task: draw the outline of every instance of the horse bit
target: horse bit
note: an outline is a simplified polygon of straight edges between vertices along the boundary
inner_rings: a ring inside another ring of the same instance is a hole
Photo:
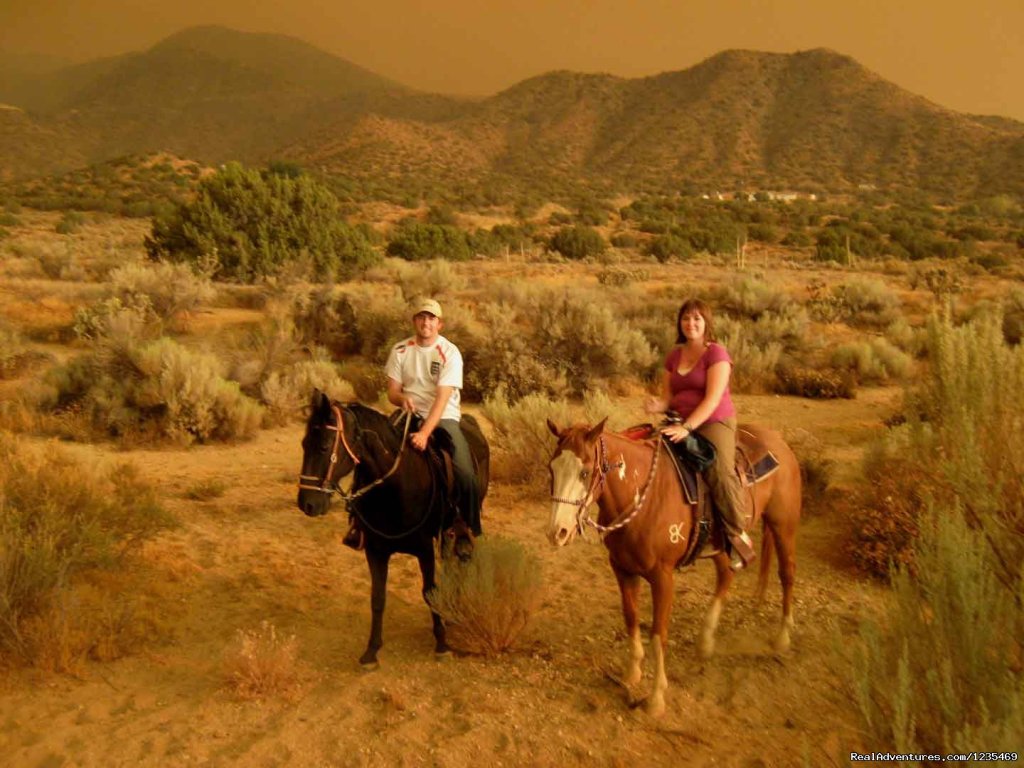
[[[325,424],[323,428],[335,432],[328,467],[323,478],[300,474],[299,489],[318,491],[327,494],[338,493],[339,497],[348,505],[388,479],[397,469],[404,453],[412,412],[407,410],[401,446],[394,463],[388,472],[367,485],[349,494],[344,493],[331,479],[339,456],[339,447],[343,446],[355,466],[362,462],[350,446],[345,433],[342,407],[332,403],[331,410],[336,420],[337,425]],[[306,484],[302,481],[318,481],[319,485]]]
[[[608,472],[613,468],[621,468],[626,465],[622,459],[614,464],[609,464],[604,436],[601,436],[595,451],[595,471],[590,485],[582,498],[573,500],[551,495],[549,500],[578,507],[576,523],[579,534],[583,534],[585,525],[589,525],[602,535],[621,529],[630,523],[641,511],[657,470],[659,451],[656,443],[650,471],[643,489],[632,511],[622,519],[607,526],[599,524],[591,518],[588,509],[589,505],[598,498]]]

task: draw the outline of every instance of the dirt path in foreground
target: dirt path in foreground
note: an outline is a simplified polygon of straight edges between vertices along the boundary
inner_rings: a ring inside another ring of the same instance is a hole
[[[158,485],[182,525],[148,546],[147,555],[165,580],[170,639],[138,657],[86,668],[82,680],[21,671],[0,682],[0,753],[6,766],[252,765],[327,766],[440,765],[607,765],[776,766],[845,764],[842,755],[856,740],[856,711],[832,646],[855,637],[859,617],[879,604],[881,589],[850,574],[838,556],[842,527],[828,511],[806,520],[800,534],[794,649],[781,659],[770,652],[779,612],[777,582],[763,605],[753,602],[754,574],[744,574],[720,623],[717,657],[701,662],[695,651],[700,618],[710,599],[714,572],[707,562],[678,575],[669,667],[668,713],[658,721],[626,706],[624,693],[606,674],[617,671],[626,652],[617,591],[601,545],[593,540],[555,551],[542,536],[547,508],[542,496],[495,485],[485,507],[487,532],[518,538],[540,557],[546,586],[544,603],[517,651],[500,658],[457,657],[439,663],[433,656],[428,612],[421,602],[418,568],[408,557],[393,560],[381,668],[366,674],[356,664],[369,628],[369,580],[363,557],[340,546],[345,517],[337,512],[317,520],[305,519],[293,505],[301,428],[291,427],[263,432],[252,444],[120,453],[87,445],[72,448],[83,456],[131,460]],[[815,402],[775,397],[739,397],[744,416],[787,430],[806,429],[822,439],[842,484],[857,476],[852,462],[895,400],[895,391],[877,389],[853,401]],[[263,620],[298,638],[303,672],[301,691],[293,701],[238,702],[223,684],[223,657],[240,629],[255,629]],[[226,494],[206,503],[184,499],[187,489],[208,478],[225,482]]]

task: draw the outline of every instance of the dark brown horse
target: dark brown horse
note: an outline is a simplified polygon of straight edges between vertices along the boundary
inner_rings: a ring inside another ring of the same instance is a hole
[[[654,688],[646,704],[650,714],[663,714],[666,682],[665,662],[675,569],[691,550],[697,532],[698,510],[686,502],[666,448],[660,440],[639,441],[604,431],[604,420],[595,426],[579,425],[561,429],[548,420],[548,427],[559,441],[550,463],[552,508],[548,536],[555,546],[565,546],[588,524],[601,532],[620,591],[630,650],[623,682],[630,688],[640,683],[644,652],[639,632],[638,601],[641,578],[650,584],[653,599],[652,648],[655,659]],[[779,653],[788,650],[793,623],[792,598],[795,570],[795,541],[801,510],[801,474],[795,455],[779,435],[761,427],[741,425],[738,437],[740,448],[769,450],[779,462],[777,470],[749,488],[748,504],[752,505],[753,520],[764,522],[759,589],[763,595],[773,542],[779,561],[779,576],[782,586],[782,624],[774,646]],[[705,657],[713,654],[715,633],[723,603],[734,576],[728,555],[717,546],[706,555],[714,561],[717,575],[716,593],[705,619],[699,650]],[[596,522],[589,517],[588,506],[595,501],[600,511]]]
[[[407,444],[408,420],[404,430],[376,410],[357,403],[339,404],[316,390],[302,444],[303,458],[297,505],[308,517],[323,516],[329,509],[332,495],[338,495],[357,520],[365,536],[365,554],[371,577],[371,627],[368,645],[359,662],[368,669],[378,666],[377,653],[383,644],[382,630],[390,556],[402,552],[416,557],[422,574],[424,599],[435,586],[435,539],[452,523],[443,480],[426,453],[414,450]],[[488,482],[489,449],[472,416],[463,416],[465,436],[476,459],[481,502],[486,494]],[[448,653],[445,626],[440,616],[431,608],[436,653],[440,656]],[[352,491],[346,494],[338,486],[340,479],[354,473]]]

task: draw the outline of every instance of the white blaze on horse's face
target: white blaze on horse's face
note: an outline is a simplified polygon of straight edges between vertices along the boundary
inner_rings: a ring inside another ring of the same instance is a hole
[[[584,499],[589,489],[589,477],[581,460],[570,451],[562,451],[550,463],[552,478],[552,509],[548,532],[548,537],[553,545],[562,546],[571,542],[577,533],[578,517],[581,510],[578,502]]]

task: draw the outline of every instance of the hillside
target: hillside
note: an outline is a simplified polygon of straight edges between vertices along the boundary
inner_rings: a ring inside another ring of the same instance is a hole
[[[475,100],[416,92],[291,37],[242,33],[218,27],[200,27],[179,32],[146,51],[40,74],[24,100],[20,127],[5,126],[7,150],[0,155],[0,175],[21,176],[70,169],[81,159],[94,163],[131,153],[165,151],[211,164],[237,159],[254,164],[282,157],[341,176],[409,184],[530,186],[556,193],[580,186],[628,191],[698,188],[789,188],[839,191],[865,185],[886,189],[914,189],[954,197],[1024,192],[1024,124],[1005,118],[962,114],[940,107],[877,76],[847,56],[821,49],[789,54],[728,50],[685,70],[632,79],[561,71],[530,78],[486,99]],[[39,146],[35,134],[51,137]],[[21,152],[17,136],[28,137]]]

